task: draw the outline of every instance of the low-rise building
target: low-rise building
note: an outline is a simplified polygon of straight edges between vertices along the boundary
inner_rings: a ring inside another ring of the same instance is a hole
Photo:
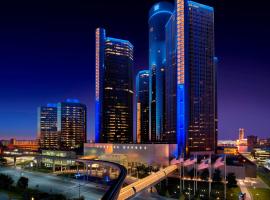
[[[176,153],[176,144],[119,144],[97,143],[85,143],[84,146],[84,156],[94,156],[99,159],[117,162],[127,167],[130,166],[135,166],[143,164],[147,165],[168,166],[171,159],[175,157]]]

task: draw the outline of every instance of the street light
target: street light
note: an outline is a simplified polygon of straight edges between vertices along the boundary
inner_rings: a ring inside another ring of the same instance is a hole
[[[256,197],[257,195],[256,199],[258,200],[259,199],[259,195],[260,194],[256,193]]]

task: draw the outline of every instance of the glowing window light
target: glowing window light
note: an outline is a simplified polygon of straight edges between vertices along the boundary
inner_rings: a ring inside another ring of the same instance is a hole
[[[96,31],[96,64],[95,68],[96,67],[95,71],[96,81],[96,86],[95,91],[96,89],[95,93],[97,102],[99,99],[99,86],[100,76],[99,72],[100,64],[100,31],[99,27]]]

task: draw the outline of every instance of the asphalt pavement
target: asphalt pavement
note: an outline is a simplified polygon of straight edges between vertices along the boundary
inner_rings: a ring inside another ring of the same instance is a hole
[[[59,193],[64,195],[69,198],[73,198],[81,196],[85,196],[85,200],[93,200],[100,199],[103,195],[105,193],[105,189],[100,185],[93,183],[62,177],[54,175],[37,172],[31,172],[13,168],[0,168],[0,173],[8,174],[13,178],[15,182],[22,176],[29,178],[29,188],[35,188],[42,191],[49,193]]]

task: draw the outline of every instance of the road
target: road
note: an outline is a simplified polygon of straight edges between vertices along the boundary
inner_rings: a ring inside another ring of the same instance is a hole
[[[85,197],[86,200],[95,200],[101,198],[105,192],[105,189],[102,188],[102,186],[92,183],[80,181],[75,180],[48,174],[36,172],[23,171],[18,169],[12,168],[0,168],[0,173],[8,174],[9,175],[13,178],[16,183],[20,176],[23,176],[29,178],[29,188],[35,188],[48,193],[57,193],[64,194],[66,197],[71,198],[79,197],[79,184],[80,186],[80,195]]]

